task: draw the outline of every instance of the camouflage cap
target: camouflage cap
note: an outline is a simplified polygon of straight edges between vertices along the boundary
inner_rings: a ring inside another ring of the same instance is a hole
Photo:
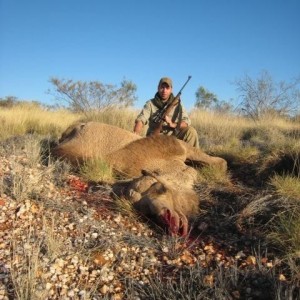
[[[160,79],[158,86],[160,86],[164,83],[168,85],[170,87],[172,87],[172,79],[167,77],[164,77]]]

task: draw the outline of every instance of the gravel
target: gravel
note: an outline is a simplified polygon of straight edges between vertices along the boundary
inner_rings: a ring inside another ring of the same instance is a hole
[[[62,165],[52,164],[46,166],[34,160],[24,150],[16,154],[7,152],[0,156],[0,299],[146,299],[142,292],[143,288],[150,285],[154,278],[159,278],[163,281],[172,278],[176,278],[186,270],[203,270],[203,275],[201,283],[203,288],[212,289],[218,280],[216,270],[235,268],[238,266],[254,268],[257,264],[256,259],[246,250],[236,249],[224,250],[211,238],[184,238],[167,236],[151,222],[147,222],[130,209],[120,209],[111,196],[110,185],[89,185],[63,169]],[[251,286],[244,286],[244,293],[250,300],[252,292],[258,292]],[[241,291],[232,290],[232,299],[239,299]],[[274,265],[266,258],[264,268],[271,269]],[[200,228],[206,229],[208,224],[201,222]]]

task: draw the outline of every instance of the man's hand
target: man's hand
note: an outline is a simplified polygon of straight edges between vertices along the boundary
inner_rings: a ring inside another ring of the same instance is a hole
[[[172,128],[176,128],[177,127],[177,123],[173,123],[171,117],[170,117],[166,115],[165,117],[165,121],[168,125],[168,126]]]
[[[133,131],[135,134],[140,135],[142,131],[143,127],[143,125],[142,121],[136,121],[135,124]]]
[[[180,129],[185,128],[189,127],[188,126],[188,124],[184,121],[183,120],[180,124]]]

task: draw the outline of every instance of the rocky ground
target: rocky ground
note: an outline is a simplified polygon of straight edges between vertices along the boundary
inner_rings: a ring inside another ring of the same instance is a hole
[[[17,151],[3,150],[0,157],[0,299],[252,299],[297,299],[299,295],[299,288],[290,277],[290,272],[272,250],[266,248],[258,232],[239,230],[234,221],[237,215],[234,206],[239,196],[221,188],[209,197],[216,200],[204,202],[202,215],[195,222],[188,238],[167,236],[162,228],[157,227],[151,220],[146,220],[137,215],[125,201],[112,199],[110,186],[86,183],[73,174],[61,163],[45,165],[34,159],[33,150],[29,153],[28,146]],[[219,202],[225,199],[227,204]]]

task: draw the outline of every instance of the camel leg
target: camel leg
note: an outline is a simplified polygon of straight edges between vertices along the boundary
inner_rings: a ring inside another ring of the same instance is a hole
[[[185,145],[186,151],[186,163],[196,167],[211,166],[215,166],[221,169],[221,170],[226,171],[227,169],[227,161],[222,158],[208,155],[201,150],[197,148],[189,146],[190,145]]]

